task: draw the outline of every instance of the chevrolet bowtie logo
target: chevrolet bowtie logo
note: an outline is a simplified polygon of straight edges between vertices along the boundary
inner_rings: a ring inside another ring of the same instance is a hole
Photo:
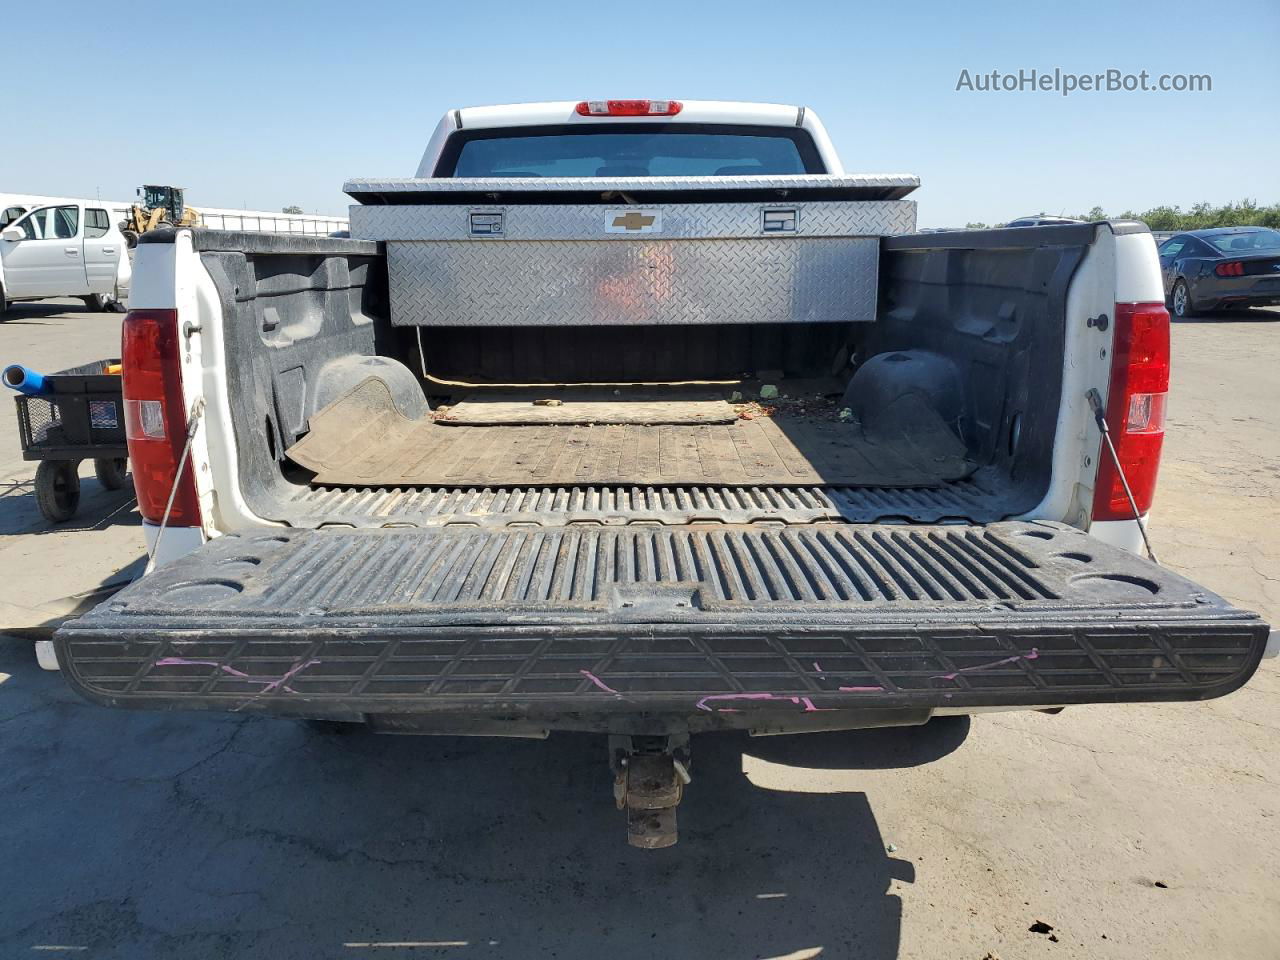
[[[621,227],[627,230],[639,230],[653,225],[655,217],[651,215],[645,215],[635,211],[630,211],[623,215],[614,218],[613,223],[613,227]]]

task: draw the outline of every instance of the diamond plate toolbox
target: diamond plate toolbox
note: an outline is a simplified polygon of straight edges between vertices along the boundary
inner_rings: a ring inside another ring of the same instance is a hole
[[[393,324],[404,326],[552,326],[649,324],[865,322],[875,320],[880,236],[912,232],[915,220],[914,201],[789,201],[774,203],[614,204],[374,205],[351,207],[352,236],[386,242]]]

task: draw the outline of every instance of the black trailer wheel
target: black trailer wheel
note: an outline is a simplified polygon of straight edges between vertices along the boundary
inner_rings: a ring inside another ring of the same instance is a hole
[[[125,306],[119,299],[115,292],[108,294],[93,294],[82,298],[88,310],[92,312],[124,312]]]
[[[125,486],[127,479],[127,458],[99,458],[94,460],[95,474],[99,482],[106,490],[118,490]]]
[[[63,522],[73,517],[77,511],[80,498],[80,484],[78,474],[79,461],[57,460],[45,460],[40,463],[35,476],[35,489],[37,504],[42,514],[49,522],[56,523]]]

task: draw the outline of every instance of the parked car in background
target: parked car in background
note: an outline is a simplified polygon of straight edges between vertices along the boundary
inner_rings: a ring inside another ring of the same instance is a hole
[[[1176,234],[1161,244],[1158,250],[1167,300],[1175,316],[1184,317],[1196,312],[1231,308],[1280,304],[1280,230],[1248,226],[1205,229]]]
[[[13,301],[61,297],[81,297],[92,310],[123,310],[131,276],[131,267],[123,237],[117,225],[122,213],[104,204],[70,202],[34,208],[0,230],[0,313]]]
[[[1020,217],[1004,225],[1008,227],[1025,227],[1051,225],[1060,225],[1075,224],[1085,222],[1077,219],[1057,216],[1037,215],[1039,216]]]

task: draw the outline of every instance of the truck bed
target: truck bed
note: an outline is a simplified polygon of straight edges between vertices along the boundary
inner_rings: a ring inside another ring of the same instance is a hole
[[[544,522],[599,516],[676,523],[701,518],[832,519],[991,522],[1028,512],[1046,495],[1059,406],[1067,287],[1099,227],[1084,225],[1072,228],[893,238],[883,243],[882,315],[872,324],[768,324],[560,329],[536,328],[397,328],[391,324],[383,247],[368,241],[257,237],[195,230],[191,243],[213,282],[221,315],[220,346],[236,446],[234,483],[250,513],[239,522],[378,527],[388,522],[428,523],[436,505],[484,500],[488,489],[504,504],[484,522],[499,522],[512,504],[537,503]],[[636,383],[723,379],[728,392],[744,377],[774,369],[767,382],[828,376],[841,360],[923,348],[947,356],[967,383],[960,434],[973,469],[943,479],[833,474],[779,481],[769,476],[727,478],[702,473],[653,476],[531,476],[513,484],[485,477],[418,477],[409,488],[387,475],[332,484],[291,466],[284,452],[309,435],[334,358],[387,358],[424,386],[433,405],[455,402],[481,384],[501,384]],[[173,237],[158,233],[145,238],[148,244],[173,243]],[[337,494],[336,486],[368,490],[362,495]],[[793,484],[796,500],[779,492]]]

